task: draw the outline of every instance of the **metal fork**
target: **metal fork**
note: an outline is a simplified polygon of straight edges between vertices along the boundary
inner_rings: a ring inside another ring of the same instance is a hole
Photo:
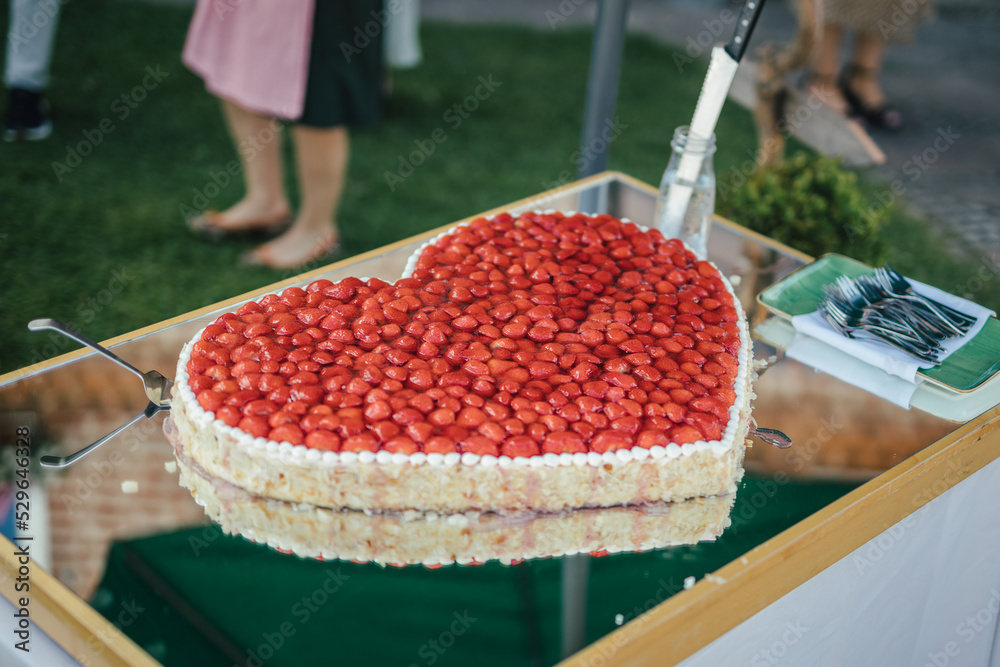
[[[863,332],[880,339],[922,360],[937,363],[942,349],[935,343],[929,343],[921,337],[896,327],[889,327],[871,322],[862,321],[859,310],[830,291],[821,306],[820,311],[835,329],[850,338],[858,338],[857,333]]]
[[[938,318],[948,327],[959,335],[966,334],[977,319],[917,293],[905,278],[889,267],[880,267],[875,269],[875,279],[886,292],[899,299],[905,299],[917,304],[930,311],[934,317]]]
[[[863,275],[854,280],[841,276],[836,279],[836,286],[844,298],[850,305],[863,311],[860,316],[863,323],[877,323],[914,334],[933,347],[943,340],[953,337],[954,333],[947,322],[943,321],[917,303],[913,303],[887,293],[867,275]]]
[[[868,301],[873,302],[900,319],[907,319],[923,332],[936,340],[943,340],[964,334],[967,329],[962,329],[932,306],[928,301],[916,294],[908,295],[898,294],[887,288],[884,271],[876,269],[877,273],[860,275],[854,283],[864,294]]]
[[[102,354],[119,365],[138,376],[143,382],[145,393],[151,403],[162,408],[168,407],[170,403],[170,395],[173,382],[155,370],[146,372],[142,372],[99,344],[57,320],[47,318],[32,320],[28,325],[29,330],[36,331],[48,329],[56,331]]]

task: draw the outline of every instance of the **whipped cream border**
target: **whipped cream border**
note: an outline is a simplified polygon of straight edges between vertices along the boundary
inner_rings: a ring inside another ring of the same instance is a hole
[[[429,465],[434,466],[475,465],[508,467],[512,466],[537,467],[618,465],[650,459],[659,462],[665,462],[706,450],[720,457],[731,451],[738,436],[740,414],[749,384],[751,343],[745,315],[740,302],[729,282],[713,263],[723,280],[723,284],[732,296],[737,313],[741,344],[738,359],[738,373],[734,383],[736,398],[729,410],[729,419],[720,440],[679,444],[657,445],[648,449],[637,445],[629,449],[604,452],[545,454],[528,457],[511,457],[452,452],[447,454],[418,452],[414,454],[379,452],[334,452],[317,450],[309,447],[252,436],[215,418],[214,413],[204,411],[189,386],[186,363],[194,343],[201,339],[203,328],[185,345],[179,357],[174,387],[174,397],[182,401],[192,422],[206,428],[211,427],[222,435],[232,438],[236,445],[261,450],[265,456],[291,463],[321,463],[327,466],[363,464]],[[453,233],[468,223],[457,225],[425,242],[410,256],[401,278],[411,277],[422,250]],[[528,211],[524,213],[552,214],[559,211],[548,209],[544,211]],[[634,223],[643,231],[649,231],[648,227]],[[576,211],[564,211],[565,216],[575,215]],[[618,218],[623,222],[632,222],[626,218]]]

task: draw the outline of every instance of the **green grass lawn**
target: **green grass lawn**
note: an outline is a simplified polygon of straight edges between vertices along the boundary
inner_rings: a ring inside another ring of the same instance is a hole
[[[179,60],[191,9],[96,0],[63,7],[49,94],[56,131],[45,143],[0,144],[0,276],[5,286],[0,314],[0,373],[41,360],[39,339],[25,327],[35,317],[62,318],[98,340],[114,336],[279,280],[282,272],[239,266],[238,259],[252,241],[210,243],[191,237],[184,224],[182,206],[224,208],[242,196],[241,183],[219,176],[237,155],[225,132],[217,103]],[[565,173],[575,174],[591,39],[589,30],[530,31],[522,28],[424,25],[425,64],[396,76],[396,93],[377,128],[353,133],[350,175],[339,215],[346,257],[483,210],[541,192]],[[673,128],[689,121],[705,68],[693,65],[680,74],[671,62],[671,49],[640,38],[628,39],[618,103],[620,134],[612,144],[609,167],[657,184],[668,159]],[[961,289],[978,267],[972,262],[939,262],[939,245],[919,222],[896,213],[891,224],[892,263],[900,269],[949,289]],[[718,127],[717,173],[743,162],[757,144],[750,115],[735,104],[728,104]],[[482,76],[495,89],[465,118],[448,111],[474,93]],[[401,174],[399,161],[430,141],[435,150],[401,182],[385,173]],[[997,306],[997,294],[983,291],[977,298]]]

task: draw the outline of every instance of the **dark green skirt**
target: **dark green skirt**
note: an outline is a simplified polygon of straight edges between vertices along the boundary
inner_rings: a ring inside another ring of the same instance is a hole
[[[303,114],[296,122],[303,125],[322,128],[341,126],[368,126],[378,122],[381,102],[382,52],[382,34],[385,26],[381,0],[316,0]]]

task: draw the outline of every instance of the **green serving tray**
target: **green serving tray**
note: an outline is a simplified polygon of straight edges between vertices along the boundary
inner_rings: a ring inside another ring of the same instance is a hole
[[[794,316],[810,313],[816,310],[823,296],[823,286],[834,283],[841,274],[852,279],[873,271],[872,267],[851,258],[836,254],[826,254],[794,272],[765,290],[758,297],[758,302],[771,312],[781,317],[790,319]],[[975,337],[937,366],[920,371],[920,375],[946,388],[963,393],[973,391],[1000,372],[1000,320],[992,316]]]

